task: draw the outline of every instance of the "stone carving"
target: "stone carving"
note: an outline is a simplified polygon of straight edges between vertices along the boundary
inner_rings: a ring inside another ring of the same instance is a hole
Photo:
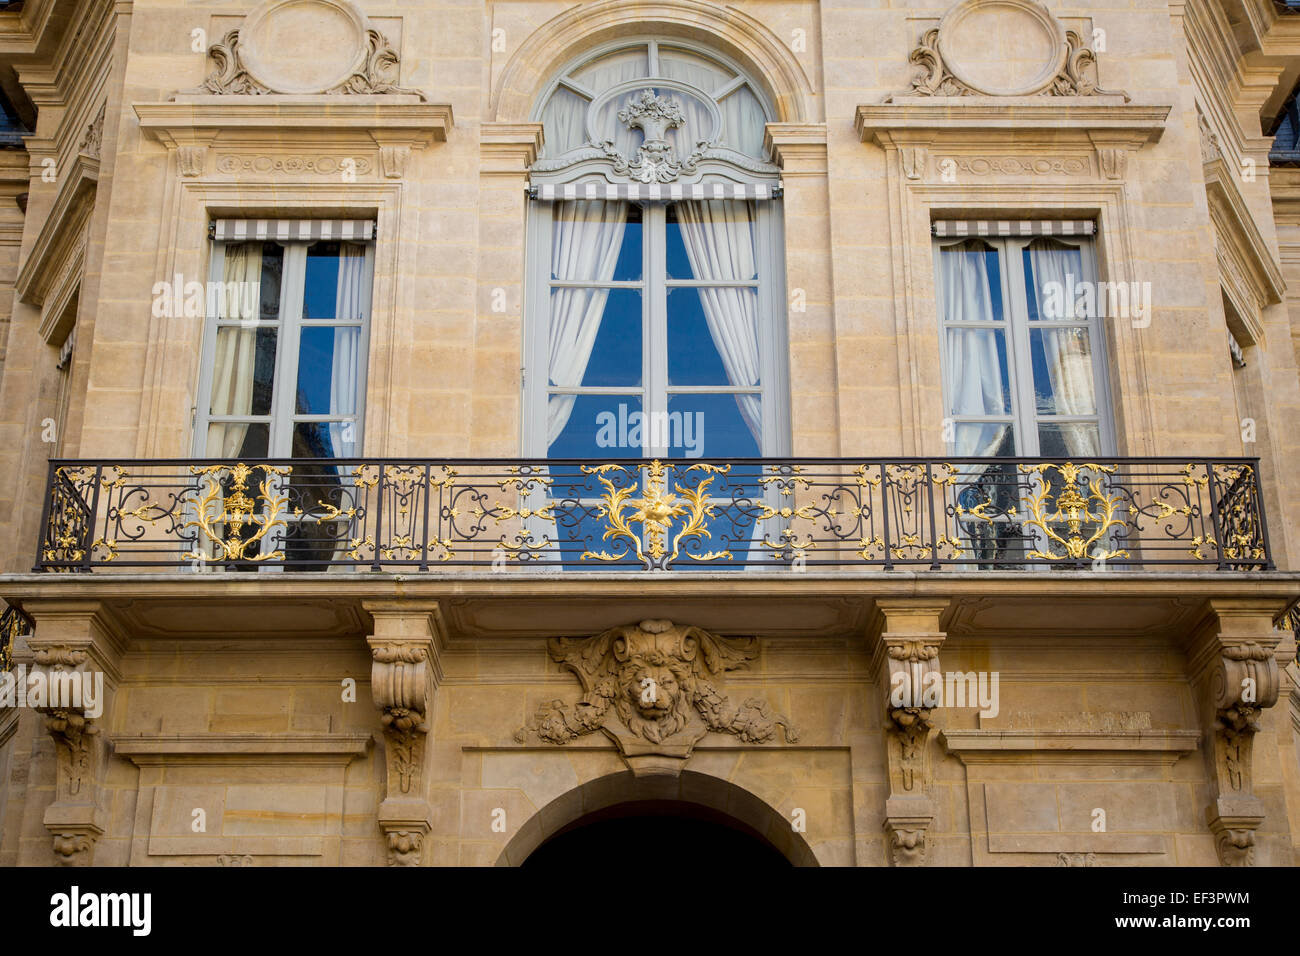
[[[249,854],[221,854],[216,857],[217,865],[223,867],[250,867],[255,865],[253,856]]]
[[[1112,180],[1119,180],[1125,177],[1127,167],[1128,151],[1125,147],[1098,147],[1097,152],[1101,171],[1106,178]]]
[[[915,68],[909,89],[900,95],[941,96],[1004,95],[1083,96],[1114,94],[1097,86],[1091,77],[1097,56],[1077,32],[1065,30],[1049,11],[1030,0],[1001,0],[993,4],[980,0],[966,0],[949,11],[937,27],[926,30],[908,58]],[[1041,60],[1030,59],[1020,75],[1014,75],[1011,63],[965,63],[965,56],[984,44],[969,44],[964,37],[957,41],[949,39],[955,31],[974,29],[974,19],[992,11],[1016,16],[1039,42],[1034,47]]]
[[[1091,852],[1060,852],[1057,856],[1057,867],[1093,867],[1097,865],[1096,853]]]
[[[325,155],[315,156],[295,155],[281,156],[259,155],[228,155],[219,156],[215,165],[219,172],[230,174],[241,172],[256,172],[260,173],[279,172],[297,174],[306,172],[324,176],[336,176],[347,170],[344,164],[351,162],[351,169],[358,175],[368,175],[373,169],[372,160],[362,156],[340,156]]]
[[[206,166],[207,146],[183,145],[176,148],[176,153],[179,172],[183,177],[190,178],[202,175]]]
[[[1254,866],[1255,832],[1254,828],[1225,828],[1217,830],[1215,843],[1216,851],[1222,865],[1230,867]]]
[[[53,833],[53,848],[58,864],[66,866],[84,866],[89,864],[93,842],[93,838],[87,833],[80,831],[69,831]]]
[[[1250,866],[1254,864],[1255,832],[1264,820],[1263,806],[1253,792],[1253,744],[1262,709],[1275,705],[1280,693],[1280,676],[1277,660],[1271,649],[1253,640],[1235,640],[1222,644],[1209,676],[1209,693],[1214,715],[1212,756],[1217,798],[1207,810],[1207,821],[1215,837],[1216,851],[1223,866]]]
[[[410,793],[413,781],[420,776],[425,739],[428,729],[426,721],[429,693],[428,653],[426,648],[414,644],[395,643],[372,646],[372,693],[377,707],[382,711],[381,720],[387,744],[387,757],[390,781],[395,780],[401,793]]]
[[[775,738],[779,726],[787,743],[799,738],[788,718],[772,711],[761,699],[751,698],[735,707],[714,683],[727,671],[743,667],[756,657],[756,640],[723,638],[700,629],[663,620],[646,620],[637,625],[617,627],[587,639],[553,639],[548,643],[551,657],[571,670],[582,684],[584,695],[570,706],[557,699],[539,708],[531,730],[543,741],[560,744],[600,729],[617,743],[625,756],[654,754],[685,758],[697,741],[709,731],[732,734],[747,743],[767,743]],[[522,742],[531,728],[524,728],[515,737]]]
[[[606,139],[592,145],[599,149],[604,157],[612,161],[616,173],[644,183],[670,183],[682,174],[694,172],[711,144],[701,139],[686,160],[678,160],[666,138],[668,130],[683,126],[686,121],[680,104],[663,96],[657,96],[653,89],[645,89],[617,113],[618,120],[628,127],[642,129],[644,139],[635,157],[629,160],[617,148],[612,140]]]
[[[230,31],[207,51],[214,67],[196,92],[227,95],[262,95],[276,93],[377,94],[424,94],[397,85],[400,57],[384,34],[370,25],[362,13],[347,0],[299,0],[297,6],[273,0],[247,16],[243,26]],[[277,38],[295,33],[294,16],[311,18],[311,26],[330,38],[324,48],[334,54],[333,60],[316,50],[293,57],[276,48]]]
[[[417,829],[409,830],[388,830],[386,834],[388,850],[388,866],[419,866],[422,854],[424,841],[424,833]]]
[[[915,146],[905,146],[900,149],[900,157],[904,174],[908,180],[921,180],[924,176],[926,167],[928,152],[925,147]]]
[[[893,866],[921,866],[925,865],[926,849],[926,831],[924,827],[912,829],[897,827],[887,827],[890,832],[890,846]]]
[[[940,163],[951,162],[957,170],[966,175],[981,177],[997,174],[1013,176],[1035,175],[1039,176],[1054,175],[1081,176],[1089,172],[1088,162],[1078,157],[1041,157],[1029,158],[1009,157],[945,157]]]
[[[1198,107],[1197,111],[1198,129],[1200,138],[1201,156],[1203,164],[1211,162],[1222,157],[1222,147],[1217,133],[1213,130],[1205,116]]]
[[[95,118],[87,127],[86,133],[79,145],[79,153],[95,159],[99,159],[101,152],[103,129],[105,118],[106,102],[100,108]]]
[[[74,796],[79,795],[83,784],[90,774],[92,762],[91,738],[100,731],[93,721],[74,711],[54,710],[47,713],[46,728],[54,739],[59,756],[59,763],[68,783],[68,793]]]

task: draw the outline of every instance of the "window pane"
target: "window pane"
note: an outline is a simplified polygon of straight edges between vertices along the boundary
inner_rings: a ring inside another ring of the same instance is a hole
[[[1015,445],[1014,429],[1011,424],[993,423],[956,423],[954,430],[953,455],[959,457],[1014,456],[1017,452]]]
[[[735,75],[733,71],[695,52],[679,49],[661,47],[658,54],[659,72],[664,77],[680,80],[710,94],[732,79]]]
[[[548,432],[551,436],[548,449],[548,457],[605,460],[642,456],[644,433],[642,417],[642,398],[638,395],[552,395],[548,399]]]
[[[364,301],[366,270],[365,246],[349,243],[319,242],[308,248],[303,301],[303,318],[308,320],[333,318],[359,320],[364,316],[368,303]]]
[[[300,339],[295,409],[298,414],[349,415],[355,413],[359,387],[361,330],[358,326],[303,327]]]
[[[260,318],[265,321],[274,321],[280,317],[281,293],[285,249],[276,243],[268,242],[263,245],[260,275]]]
[[[666,446],[669,458],[686,458],[759,457],[762,453],[762,396],[756,394],[682,394],[669,396],[667,417],[649,422],[651,435],[660,447]]]
[[[766,115],[756,96],[747,86],[742,86],[726,97],[719,104],[722,114],[723,125],[722,142],[750,156],[764,157],[763,143],[766,126]]]
[[[1039,328],[1031,330],[1031,348],[1036,407],[1039,414],[1087,415],[1096,413],[1093,359],[1088,329],[1080,328]]]
[[[612,280],[638,280],[641,274],[642,237],[640,208],[630,203],[600,200],[577,200],[555,203],[552,216],[551,279],[581,282],[608,282]]]
[[[642,380],[642,293],[635,289],[602,290],[598,289],[565,288],[551,290],[550,385],[563,387],[594,386],[638,386]]]
[[[642,278],[643,254],[643,229],[641,208],[634,204],[628,204],[626,211],[626,220],[621,249],[611,279],[615,281],[638,281]]]
[[[356,427],[353,421],[340,421],[338,422],[297,422],[293,429],[291,456],[297,458],[305,458],[356,457]]]
[[[755,210],[752,202],[741,200],[702,200],[668,205],[666,213],[666,260],[669,279],[688,279],[736,281],[757,280],[757,258],[755,246]]]
[[[217,329],[209,412],[213,415],[267,415],[271,413],[278,330],[274,327],[252,327],[224,326]]]
[[[1039,422],[1038,429],[1040,446],[1039,455],[1050,458],[1095,457],[1100,455],[1100,439],[1098,426],[1094,423],[1047,423]]]
[[[269,441],[269,425],[265,423],[215,423],[209,425],[205,453],[206,457],[215,458],[231,461],[253,458],[261,458],[268,457]]]
[[[946,332],[946,358],[949,388],[948,409],[952,415],[1008,415],[1012,409],[1005,332],[1004,328],[949,328]]]
[[[1095,302],[1089,276],[1084,276],[1081,249],[1048,239],[1036,239],[1022,251],[1023,270],[1030,321],[1090,318],[1098,314]]]
[[[584,124],[588,101],[564,87],[557,87],[540,116],[544,129],[544,138],[542,156],[548,158],[555,157],[582,144],[586,137]]]
[[[757,290],[753,288],[678,288],[667,291],[668,372],[670,385],[709,386],[727,385],[758,386],[760,381]]]
[[[648,59],[646,47],[642,44],[636,47],[616,51],[589,62],[574,70],[570,75],[584,86],[598,93],[622,81],[648,76]]]
[[[955,246],[941,247],[939,253],[937,289],[941,319],[945,321],[999,321],[1004,319],[998,256],[997,251],[977,241],[969,240]]]

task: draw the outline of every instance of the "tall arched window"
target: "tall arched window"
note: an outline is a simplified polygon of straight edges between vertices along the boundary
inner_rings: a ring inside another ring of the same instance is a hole
[[[709,458],[789,454],[779,172],[763,151],[765,125],[774,115],[761,91],[728,59],[672,40],[621,40],[568,65],[541,98],[533,115],[544,124],[545,146],[530,172],[532,196],[528,263],[524,452],[533,457],[601,459],[630,457]]]

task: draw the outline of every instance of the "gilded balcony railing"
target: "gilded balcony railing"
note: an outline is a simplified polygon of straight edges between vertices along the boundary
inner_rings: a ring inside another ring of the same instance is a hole
[[[0,615],[0,674],[12,670],[14,649],[18,636],[33,633],[33,625],[30,617],[19,608],[7,605]]]
[[[1115,459],[1084,461],[988,459],[461,460],[52,461],[36,567],[49,572],[158,566],[177,570],[340,569],[642,570],[880,568],[997,570],[1162,567],[1251,570],[1272,568],[1255,459]]]

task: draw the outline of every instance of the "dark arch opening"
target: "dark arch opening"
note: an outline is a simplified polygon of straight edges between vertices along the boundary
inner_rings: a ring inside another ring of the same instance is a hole
[[[522,862],[521,867],[539,870],[565,869],[584,866],[608,853],[610,847],[643,848],[650,854],[663,847],[688,848],[693,864],[718,865],[740,868],[788,868],[793,866],[790,860],[758,831],[736,818],[703,805],[677,800],[636,800],[613,805],[578,818],[551,835]]]

